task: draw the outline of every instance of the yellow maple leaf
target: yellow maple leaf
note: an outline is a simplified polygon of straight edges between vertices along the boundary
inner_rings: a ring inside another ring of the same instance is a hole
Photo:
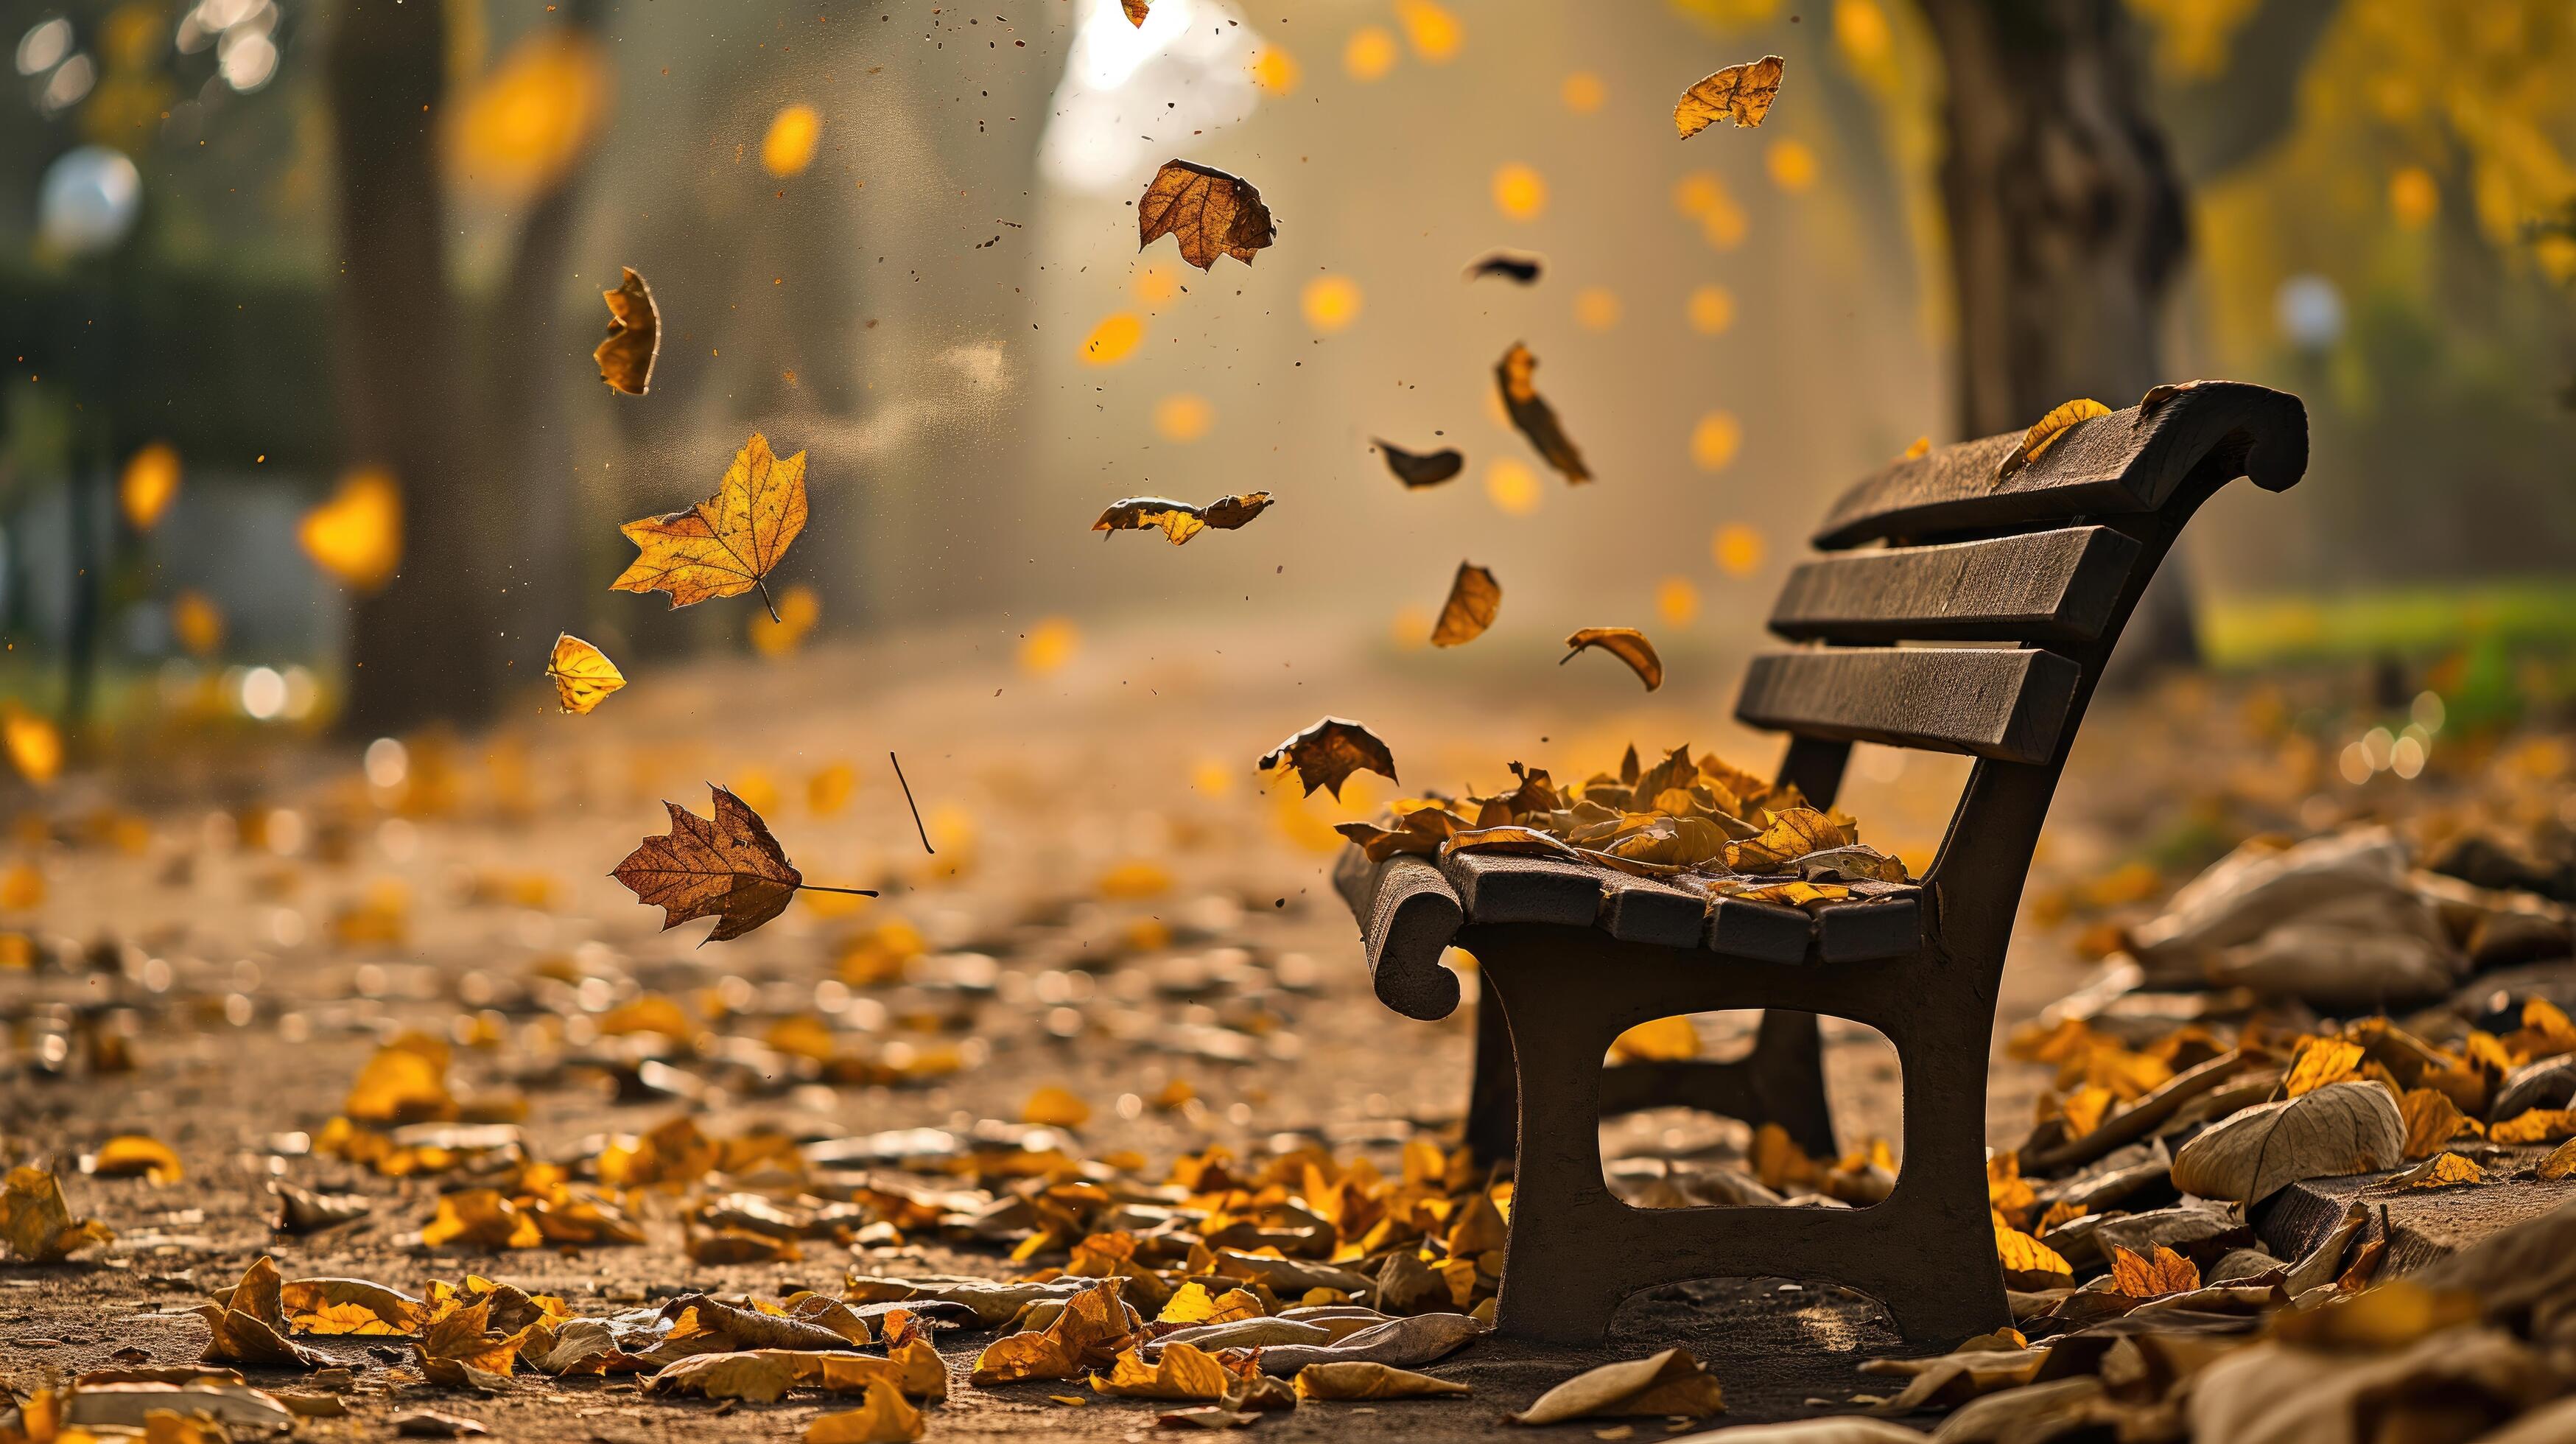
[[[609,695],[627,685],[623,673],[595,644],[562,632],[552,650],[545,674],[555,683],[563,711],[574,714],[587,714]]]
[[[778,459],[762,434],[755,431],[730,464],[715,495],[690,508],[629,523],[620,529],[640,549],[637,559],[611,584],[613,589],[634,592],[665,591],[675,608],[758,589],[774,621],[781,618],[764,582],[806,524],[805,451]]]

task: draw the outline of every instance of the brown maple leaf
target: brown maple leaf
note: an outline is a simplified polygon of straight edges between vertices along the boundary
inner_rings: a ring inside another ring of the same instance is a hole
[[[664,908],[666,929],[693,918],[713,916],[721,919],[707,940],[730,940],[755,929],[782,913],[798,889],[876,895],[870,890],[814,887],[805,883],[759,815],[730,790],[713,784],[713,819],[701,818],[675,803],[665,802],[672,825],[670,833],[646,837],[611,873],[644,903]]]
[[[1593,479],[1578,449],[1565,434],[1550,405],[1535,392],[1533,381],[1536,359],[1524,344],[1515,342],[1495,368],[1502,399],[1511,422],[1537,448],[1546,462],[1573,484]]]
[[[1338,800],[1340,786],[1355,771],[1370,770],[1397,781],[1391,750],[1360,723],[1328,716],[1287,739],[1256,764],[1265,773],[1286,762],[1293,766],[1307,795],[1319,788],[1329,789]]]
[[[1414,453],[1380,439],[1373,442],[1383,455],[1391,472],[1409,489],[1437,485],[1455,478],[1463,468],[1464,456],[1453,447],[1427,453]]]
[[[1780,88],[1785,62],[1780,56],[1767,56],[1757,61],[1724,67],[1688,88],[1678,100],[1673,114],[1678,137],[1686,140],[1722,118],[1746,129],[1759,126]]]
[[[1430,639],[1433,646],[1449,647],[1463,644],[1482,634],[1493,622],[1498,612],[1502,589],[1489,569],[1462,561]]]
[[[1210,270],[1219,255],[1230,255],[1249,265],[1257,251],[1272,244],[1276,227],[1255,186],[1231,174],[1175,158],[1163,164],[1139,202],[1140,249],[1166,234],[1175,235],[1184,261],[1203,270]]]
[[[1564,643],[1571,649],[1560,665],[1587,648],[1597,647],[1617,657],[1631,667],[1650,692],[1659,689],[1663,679],[1663,667],[1651,642],[1638,630],[1627,628],[1586,628],[1571,634]]]
[[[612,315],[606,337],[592,353],[604,382],[616,391],[639,396],[648,393],[650,376],[658,351],[660,321],[656,304],[644,279],[631,268],[623,268],[620,286],[602,293]]]

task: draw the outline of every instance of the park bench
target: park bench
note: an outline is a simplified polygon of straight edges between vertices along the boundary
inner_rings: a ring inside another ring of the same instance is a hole
[[[2306,412],[2297,397],[2253,385],[2211,381],[2077,425],[2020,470],[2002,471],[2020,436],[1986,437],[1894,463],[1840,496],[1777,600],[1768,626],[1800,647],[1756,655],[1739,692],[1737,719],[1790,737],[1780,775],[1822,808],[1833,801],[1853,741],[1966,754],[1976,758],[1938,854],[1916,885],[1806,911],[1698,895],[1660,882],[1549,859],[1475,854],[1342,859],[1335,880],[1359,919],[1377,996],[1396,1012],[1428,1021],[1455,1010],[1461,982],[1439,959],[1453,942],[1478,960],[1480,1009],[1468,1139],[1482,1154],[1514,1158],[1499,1330],[1539,1342],[1598,1345],[1623,1299],[1689,1278],[1766,1277],[1824,1280],[1876,1298],[1908,1339],[1947,1344],[2011,1323],[1989,1212],[1984,1154],[1989,1050],[2005,949],[2041,826],[2086,705],[2143,590],[2196,508],[2237,476],[2276,492],[2297,482],[2307,462]],[[1632,1208],[1607,1190],[1598,1140],[1604,1114],[1676,1102],[1782,1127],[1813,1155],[1833,1156],[1816,1015],[1856,1019],[1896,1047],[1902,1068],[1903,1164],[1891,1196],[1869,1208],[1751,1207]],[[1671,1014],[1766,1009],[1752,1053],[1738,1061],[1604,1066],[1609,1043],[1630,1026]]]

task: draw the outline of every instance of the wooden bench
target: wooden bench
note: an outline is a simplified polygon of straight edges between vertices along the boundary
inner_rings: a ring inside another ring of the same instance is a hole
[[[1437,1020],[1461,1001],[1460,979],[1439,961],[1453,942],[1478,960],[1480,1013],[1468,1137],[1481,1153],[1516,1160],[1499,1329],[1538,1342],[1598,1345],[1623,1299],[1686,1278],[1777,1276],[1833,1282],[1878,1299],[1908,1339],[1947,1344],[2010,1323],[1991,1227],[1984,1164],[1988,1056],[2001,968],[2030,859],[2080,718],[2141,592],[2200,503],[2240,475],[2276,492],[2299,480],[2308,459],[2305,409],[2293,395],[2216,381],[2080,424],[2012,475],[1998,475],[2019,436],[1992,436],[1893,464],[1841,496],[1813,540],[1823,555],[1790,574],[1769,627],[1803,646],[1755,657],[1736,706],[1740,721],[1790,736],[1780,775],[1821,807],[1832,803],[1853,741],[1967,754],[1976,759],[1938,854],[1918,885],[1807,912],[1730,900],[1709,907],[1681,888],[1560,861],[1494,856],[1343,858],[1335,878],[1360,923],[1377,995],[1400,1014]],[[1785,1128],[1813,1155],[1833,1155],[1815,1015],[1862,1021],[1893,1042],[1902,1063],[1904,1149],[1893,1195],[1871,1208],[1632,1208],[1608,1192],[1597,1137],[1604,1114],[1677,1101]],[[1753,1052],[1742,1061],[1603,1066],[1609,1043],[1628,1027],[1663,1016],[1752,1007],[1767,1010]]]

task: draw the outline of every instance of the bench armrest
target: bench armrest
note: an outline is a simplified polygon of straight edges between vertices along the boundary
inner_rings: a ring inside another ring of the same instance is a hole
[[[1358,921],[1377,997],[1396,1013],[1422,1020],[1438,1020],[1454,1012],[1462,996],[1458,976],[1440,964],[1441,956],[1465,921],[1459,898],[1436,866],[1420,856],[1401,855],[1373,864],[1355,846],[1345,851],[1335,869],[1334,881]]]

